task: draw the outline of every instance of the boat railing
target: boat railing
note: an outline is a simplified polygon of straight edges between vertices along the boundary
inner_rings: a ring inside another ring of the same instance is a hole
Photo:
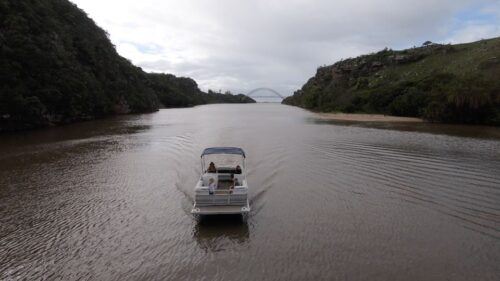
[[[208,194],[210,195],[202,194],[197,194],[195,200],[197,206],[220,206],[224,205],[243,206],[247,204],[247,194]]]

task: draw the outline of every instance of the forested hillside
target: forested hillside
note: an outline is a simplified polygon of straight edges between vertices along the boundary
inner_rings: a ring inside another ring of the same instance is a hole
[[[67,0],[0,0],[0,132],[5,131],[28,129],[97,118],[115,114],[153,112],[161,107],[188,106],[212,102],[253,102],[250,98],[221,94],[209,95],[200,91],[195,81],[189,78],[178,78],[169,74],[148,74],[123,57],[119,56],[104,30],[100,28],[81,10]]]
[[[466,44],[454,45],[444,45],[427,42],[421,47],[398,51],[386,49],[376,53],[339,61],[333,65],[318,68],[316,75],[292,96],[284,100],[285,104],[294,105],[317,111],[330,111],[376,113],[404,116],[420,117],[430,121],[479,124],[500,125],[500,37]]]
[[[224,94],[211,91],[207,93],[200,91],[195,81],[191,78],[179,77],[169,74],[149,73],[147,76],[150,82],[150,86],[157,94],[160,102],[163,107],[183,107],[203,104],[220,103],[255,103],[255,100],[242,94],[234,95],[228,91]]]

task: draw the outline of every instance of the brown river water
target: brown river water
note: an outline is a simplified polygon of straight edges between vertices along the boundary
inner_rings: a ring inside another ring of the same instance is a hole
[[[249,105],[212,105],[181,109],[165,109],[153,114],[125,116],[36,131],[0,136],[0,280],[371,280],[500,280],[500,128],[428,124],[362,123],[319,120],[314,114],[297,108],[275,104],[253,104]],[[210,146],[240,146],[247,152],[248,179],[252,211],[246,221],[234,216],[214,217],[198,221],[190,215],[194,195],[193,188],[199,176],[201,150]]]

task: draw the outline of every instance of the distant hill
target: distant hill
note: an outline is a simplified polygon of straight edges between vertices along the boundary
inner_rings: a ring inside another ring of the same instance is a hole
[[[0,132],[27,129],[91,119],[117,114],[152,112],[162,107],[190,106],[199,104],[219,102],[256,102],[245,96],[237,96],[211,93],[207,94],[200,91],[195,81],[189,78],[178,78],[169,74],[149,74],[119,55],[110,41],[105,31],[100,28],[81,10],[67,0],[0,0]]]
[[[178,77],[171,74],[149,73],[147,75],[150,82],[150,86],[157,94],[162,107],[183,107],[203,104],[220,103],[255,103],[256,101],[249,97],[242,94],[234,95],[230,92],[222,93],[217,93],[210,90],[206,93],[199,90],[197,83],[192,78]]]
[[[400,116],[420,117],[430,121],[460,123],[500,125],[500,37],[466,44],[452,45],[444,45],[427,42],[421,47],[398,51],[386,49],[376,53],[340,61],[332,65],[318,68],[316,75],[308,80],[305,85],[292,96],[285,99],[284,104],[293,105],[317,111],[327,111],[378,113]]]

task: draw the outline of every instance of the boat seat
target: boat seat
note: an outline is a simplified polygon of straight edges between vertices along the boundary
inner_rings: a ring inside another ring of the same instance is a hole
[[[218,168],[217,171],[218,173],[231,174],[240,174],[242,173],[240,169],[240,171],[235,170],[237,169],[235,168],[221,167],[223,168]]]
[[[234,174],[234,178],[238,180],[239,184],[239,186],[243,185],[243,177],[244,179],[243,175],[239,174]]]

